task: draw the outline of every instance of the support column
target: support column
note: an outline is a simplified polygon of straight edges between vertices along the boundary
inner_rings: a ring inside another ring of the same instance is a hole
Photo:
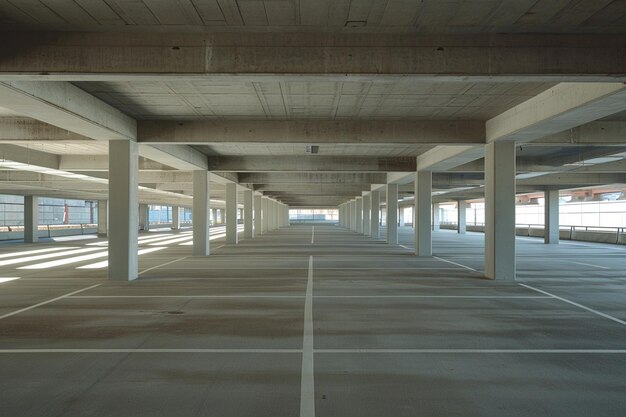
[[[38,196],[24,196],[24,243],[34,243],[38,242],[39,209],[38,204]]]
[[[544,194],[545,198],[545,205],[544,209],[545,213],[544,226],[544,244],[559,244],[559,190],[546,190]]]
[[[356,232],[361,234],[363,231],[363,201],[362,197],[357,197],[356,200]]]
[[[371,202],[370,227],[370,236],[375,239],[379,239],[380,237],[379,227],[380,221],[380,191],[372,191],[370,195]]]
[[[237,205],[237,183],[227,183],[226,186],[226,244],[238,244],[237,221],[238,208]]]
[[[398,184],[387,184],[387,243],[392,244],[398,244],[398,223],[397,219],[398,213]]]
[[[108,237],[108,200],[98,200],[97,207],[98,219],[97,230],[98,236],[103,237]]]
[[[145,204],[140,204],[139,207],[139,229],[143,230],[144,231],[149,231],[149,205]]]
[[[209,217],[211,213],[210,206],[210,175],[208,171],[200,170],[195,170],[193,173],[193,199],[192,216],[193,238],[193,252],[194,256],[208,256],[210,253],[210,242],[209,237],[210,221]]]
[[[180,228],[180,208],[177,206],[172,206],[172,222],[171,229],[174,230],[179,230]]]
[[[262,225],[262,195],[254,195],[253,210],[254,208],[254,231],[252,235],[257,236],[261,235]]]
[[[130,281],[138,277],[138,193],[138,146],[136,142],[121,140],[114,140],[109,142],[109,206],[110,214],[108,256],[108,276],[110,280]]]
[[[253,238],[254,236],[253,224],[254,200],[253,191],[245,189],[244,194],[244,238]]]
[[[418,171],[415,178],[414,205],[414,216],[415,252],[417,256],[432,256],[431,212],[432,192],[432,172],[428,171]]]
[[[405,208],[400,206],[398,211],[399,213],[398,218],[399,216],[399,227],[404,227],[406,223],[405,220],[404,216],[404,212]]]
[[[432,205],[432,214],[433,218],[432,229],[436,231],[441,229],[440,228],[440,207],[438,203],[436,203]]]
[[[350,203],[350,213],[351,221],[350,228],[351,230],[356,232],[357,228],[356,200],[352,200]]]
[[[371,194],[369,193],[363,196],[363,233],[367,236],[371,236],[371,220],[370,216],[371,206]]]
[[[465,234],[466,232],[466,213],[467,205],[466,201],[462,200],[459,200],[457,204],[458,209],[457,210],[457,230],[458,234]]]
[[[274,221],[275,229],[281,228],[280,227],[280,221],[279,223],[280,215],[279,217],[280,203],[276,201],[274,203]]]
[[[485,274],[487,278],[502,280],[514,280],[516,269],[515,240],[515,177],[516,173],[515,142],[492,142],[485,147]]]
[[[269,198],[265,197],[262,197],[262,227],[261,232],[264,234],[268,232],[269,230]]]

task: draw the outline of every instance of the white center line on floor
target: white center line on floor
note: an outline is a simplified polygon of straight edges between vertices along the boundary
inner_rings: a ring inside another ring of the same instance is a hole
[[[572,301],[566,299],[555,295],[543,290],[533,287],[529,285],[520,283],[519,285],[535,291],[552,297],[561,301],[575,306],[590,312],[621,324],[626,326],[626,321],[617,318],[602,312],[593,309]]]
[[[104,349],[74,349],[70,348],[66,349],[61,348],[59,349],[0,349],[0,354],[43,353],[90,353],[101,354],[130,353],[218,353],[265,353],[274,354],[297,353],[301,353],[301,349],[204,349],[200,348],[196,349],[192,348],[188,349]]]
[[[314,244],[314,240],[315,232],[314,226],[312,226],[311,244]]]
[[[148,268],[142,271],[140,271],[138,275],[141,275],[152,270],[165,266],[181,261],[188,258],[188,256],[184,256],[174,260],[167,262],[161,264],[150,268]]]
[[[301,388],[300,409],[300,417],[315,417],[315,400],[314,377],[314,358],[313,319],[312,307],[313,295],[313,256],[310,256],[309,263],[307,285],[305,297],[304,322],[304,332],[303,337],[302,360]]]
[[[449,263],[463,268],[476,272],[480,272],[475,269],[452,261],[451,261],[441,258],[442,257],[433,256],[433,258],[437,259],[444,262]]]
[[[416,299],[424,298],[461,299],[550,299],[550,296],[481,296],[451,295],[325,295],[318,295],[313,298],[372,298],[376,299],[393,298],[418,298]]]
[[[0,316],[0,320],[32,309],[63,299],[71,296],[91,289],[99,286],[102,284],[97,284],[75,291],[71,292],[55,298],[20,309]]]
[[[610,269],[610,267],[596,265],[594,264],[584,263],[573,261],[564,261],[564,262],[576,264],[586,266],[594,267],[602,269]]]
[[[306,296],[301,295],[93,295],[89,296],[72,296],[66,298],[79,299],[131,299],[154,298],[170,298],[193,299],[243,299],[250,298],[254,299],[265,298],[288,298],[301,299]],[[528,298],[552,298],[550,297],[525,297]]]

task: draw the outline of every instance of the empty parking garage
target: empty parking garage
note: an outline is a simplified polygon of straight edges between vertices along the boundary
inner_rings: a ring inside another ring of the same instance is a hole
[[[626,105],[626,5],[618,0],[355,1],[287,0],[122,0],[25,1],[0,1],[0,415],[12,416],[623,416],[626,409]]]

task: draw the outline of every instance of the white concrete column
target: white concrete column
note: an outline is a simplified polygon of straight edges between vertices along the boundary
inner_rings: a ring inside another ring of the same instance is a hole
[[[357,228],[357,209],[356,200],[352,200],[350,203],[350,213],[351,221],[350,228],[351,230],[356,232]]]
[[[440,228],[440,207],[438,203],[436,203],[432,205],[432,214],[433,218],[432,229],[436,231],[441,229]]]
[[[246,189],[244,192],[244,238],[253,238],[254,236],[253,224],[254,200],[253,191]]]
[[[262,225],[262,195],[254,195],[253,209],[254,211],[254,231],[253,233],[255,237],[261,235]]]
[[[487,144],[485,148],[485,274],[487,278],[502,280],[514,280],[516,268],[515,247],[515,179],[516,171],[515,144],[512,140]]]
[[[209,238],[210,220],[209,216],[211,215],[210,204],[210,172],[202,170],[195,170],[193,173],[193,200],[192,215],[193,237],[193,252],[194,256],[208,256],[210,253],[210,242]],[[216,212],[212,213],[216,216]],[[214,219],[214,224],[217,222]]]
[[[387,184],[387,243],[392,244],[398,244],[398,223],[397,219],[398,213],[398,184]]]
[[[431,220],[432,184],[432,172],[428,171],[418,171],[415,178],[414,203],[414,216],[415,252],[417,256],[432,256],[432,243]]]
[[[227,183],[226,186],[226,244],[238,244],[237,221],[238,208],[237,197],[238,192],[236,183]]]
[[[38,242],[39,209],[38,205],[38,201],[39,201],[37,196],[24,196],[24,243],[34,243]]]
[[[274,221],[275,229],[278,229],[280,226],[279,220],[280,218],[279,211],[280,207],[280,203],[278,201],[274,201]]]
[[[108,237],[108,200],[98,200],[97,207],[98,219],[97,230],[98,236],[103,237]]]
[[[108,275],[110,280],[116,280],[127,281],[136,279],[138,275],[138,202],[138,143],[124,140],[111,140],[109,144],[109,231],[108,258]]]
[[[379,226],[380,222],[380,191],[372,191],[370,195],[371,204],[370,225],[370,236],[375,239],[380,239],[380,230]]]
[[[180,208],[177,206],[172,206],[172,222],[171,229],[174,230],[179,230],[180,228]]]
[[[261,232],[264,234],[268,232],[269,230],[269,198],[267,197],[262,197],[262,227]]]
[[[362,197],[357,197],[356,200],[356,232],[358,233],[362,233],[363,231],[363,201]]]
[[[345,203],[346,222],[345,227],[347,230],[351,229],[352,216],[351,215],[351,204],[349,201]]]
[[[274,202],[271,198],[269,199],[268,200],[268,231],[273,231],[275,228],[274,219],[275,219],[274,215],[275,205],[274,207]]]
[[[398,214],[399,222],[398,220],[399,226],[400,227],[404,227],[406,223],[405,220],[404,216],[404,212],[405,208],[403,207],[399,207],[398,211],[399,215]]]
[[[370,216],[371,206],[371,194],[370,193],[363,195],[363,233],[368,236],[371,236],[371,220]]]
[[[544,235],[544,243],[549,244],[559,244],[559,190],[546,190],[544,194],[545,198]]]
[[[144,231],[149,231],[149,205],[145,204],[140,204],[139,207],[139,229],[143,230]]]
[[[466,234],[466,216],[467,202],[463,200],[459,200],[457,204],[457,230],[458,234]]]

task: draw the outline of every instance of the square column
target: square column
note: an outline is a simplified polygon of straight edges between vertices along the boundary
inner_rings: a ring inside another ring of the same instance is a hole
[[[280,219],[279,213],[280,207],[280,203],[276,201],[274,201],[274,223],[275,229],[278,229],[280,226],[279,218]]]
[[[140,204],[139,207],[139,229],[145,231],[149,231],[149,205],[145,204]]]
[[[238,244],[237,221],[238,208],[237,205],[237,183],[227,183],[226,186],[226,244]]]
[[[352,216],[351,213],[351,202],[347,202],[345,208],[346,217],[346,221],[345,228],[347,229],[351,229]]]
[[[546,190],[544,194],[545,198],[545,202],[544,213],[545,217],[544,224],[544,244],[559,244],[559,190]]]
[[[457,230],[458,234],[466,234],[466,216],[467,202],[463,200],[459,200],[457,203]]]
[[[485,274],[487,278],[502,280],[515,280],[516,266],[515,243],[515,177],[516,173],[515,142],[496,142],[486,145],[485,150]]]
[[[405,208],[403,207],[399,207],[398,214],[399,212],[398,216],[399,220],[398,221],[399,227],[404,227],[406,223],[405,221],[404,214]]]
[[[253,222],[254,202],[253,190],[245,190],[244,193],[244,238],[254,238]]]
[[[97,207],[98,218],[97,231],[98,236],[103,237],[108,237],[108,200],[98,200]]]
[[[34,243],[38,242],[39,209],[38,204],[38,196],[24,196],[24,243]]]
[[[273,231],[275,228],[274,219],[275,221],[274,212],[275,208],[273,199],[268,199],[268,231]]]
[[[261,232],[264,234],[268,232],[269,230],[269,198],[265,197],[262,197],[262,227]]]
[[[351,218],[350,228],[352,231],[356,231],[357,225],[357,217],[356,200],[352,200],[350,203],[350,220]]]
[[[379,229],[380,221],[380,191],[372,191],[370,194],[371,205],[370,216],[370,236],[375,239],[380,239],[380,227]]]
[[[261,234],[262,226],[262,195],[254,195],[253,209],[254,213],[254,227],[253,236],[257,236]]]
[[[363,233],[367,236],[371,236],[371,221],[370,217],[371,205],[371,194],[368,193],[363,196]]]
[[[210,242],[209,238],[210,220],[209,215],[212,213],[209,206],[210,202],[210,175],[208,171],[200,170],[195,170],[193,173],[193,206],[192,211],[193,241],[193,252],[194,256],[208,256],[210,253]]]
[[[398,244],[398,219],[397,221],[398,213],[398,184],[387,184],[387,243],[392,244]]]
[[[138,222],[139,218],[138,207],[138,146],[136,142],[121,140],[111,140],[109,144],[109,212],[108,276],[110,280],[130,281],[138,278]]]
[[[356,232],[358,233],[362,233],[363,231],[363,200],[361,197],[357,197],[356,200]]]
[[[172,222],[171,229],[174,230],[179,230],[180,228],[180,208],[177,206],[172,206]]]
[[[432,212],[433,220],[432,229],[435,230],[440,230],[440,207],[438,203],[436,203],[432,205]]]
[[[428,171],[417,171],[415,178],[415,189],[414,193],[415,199],[414,216],[415,252],[417,256],[432,256],[432,243],[431,220],[432,184],[432,172]]]

